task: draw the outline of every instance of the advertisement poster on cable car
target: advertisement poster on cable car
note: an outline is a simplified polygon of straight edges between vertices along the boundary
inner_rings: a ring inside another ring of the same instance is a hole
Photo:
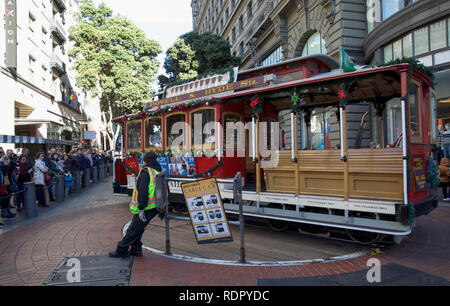
[[[158,161],[161,166],[166,172],[168,175],[175,176],[194,176],[196,173],[196,169],[195,160],[193,156],[189,155],[180,155],[178,156],[159,156]]]
[[[233,241],[232,235],[225,214],[216,179],[214,178],[209,178],[187,183],[181,185],[188,209],[193,228],[198,244],[225,242],[229,242]]]

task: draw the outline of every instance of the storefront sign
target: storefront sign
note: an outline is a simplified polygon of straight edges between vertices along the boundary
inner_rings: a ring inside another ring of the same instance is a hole
[[[413,166],[414,186],[414,192],[418,192],[423,191],[426,187],[426,177],[424,169],[424,158],[415,156],[414,158],[413,156]]]
[[[87,140],[91,140],[96,139],[96,131],[84,131],[84,135],[83,133],[84,138],[82,139]]]
[[[146,104],[145,108],[149,109],[156,106],[161,106],[173,103],[181,102],[183,101],[201,98],[207,96],[215,95],[236,90],[243,89],[255,86],[262,85],[265,83],[265,76],[260,76],[254,78],[240,81],[225,85],[222,85],[193,92],[165,99],[150,102]]]
[[[5,51],[6,57],[5,61],[6,67],[11,68],[17,69],[17,23],[16,0],[5,0],[5,27],[6,49]]]
[[[198,180],[194,182],[185,183],[181,185],[182,189],[189,212],[190,217],[193,228],[198,244],[225,242],[229,242],[233,241],[232,235],[226,217],[216,180],[215,178],[210,178],[208,179]]]

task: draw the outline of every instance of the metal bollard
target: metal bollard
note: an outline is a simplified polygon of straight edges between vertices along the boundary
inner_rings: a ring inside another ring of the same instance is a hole
[[[72,193],[77,194],[81,192],[80,181],[81,183],[81,175],[79,169],[72,174],[74,179],[73,184]]]
[[[98,177],[98,169],[97,171],[98,167],[97,166],[93,166],[91,169],[92,177],[92,183],[95,184],[96,184],[98,180],[97,175]]]
[[[65,194],[65,190],[64,175],[56,175],[56,179],[57,181],[55,190],[56,192],[56,202],[58,203],[62,203],[64,200]]]
[[[104,178],[104,165],[102,164],[100,164],[98,170],[99,175],[98,179],[99,177],[99,182],[102,182]]]
[[[30,182],[28,183],[24,183],[24,206],[26,213],[26,218],[32,218],[37,217],[36,196],[36,188],[34,183]]]
[[[83,180],[84,188],[85,188],[89,187],[90,173],[89,168],[87,168],[82,171],[84,171],[83,176]]]

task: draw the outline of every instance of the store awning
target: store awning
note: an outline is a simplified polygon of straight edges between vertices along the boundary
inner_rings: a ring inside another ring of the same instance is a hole
[[[21,144],[44,144],[63,145],[67,145],[71,146],[77,144],[73,141],[50,139],[41,138],[26,136],[20,136],[4,135],[0,134],[0,143]]]

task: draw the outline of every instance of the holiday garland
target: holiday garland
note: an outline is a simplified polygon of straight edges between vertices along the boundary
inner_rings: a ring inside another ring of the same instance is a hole
[[[262,113],[263,99],[261,96],[256,96],[251,99],[250,104],[249,104],[252,110],[252,113],[255,114],[259,115]]]

